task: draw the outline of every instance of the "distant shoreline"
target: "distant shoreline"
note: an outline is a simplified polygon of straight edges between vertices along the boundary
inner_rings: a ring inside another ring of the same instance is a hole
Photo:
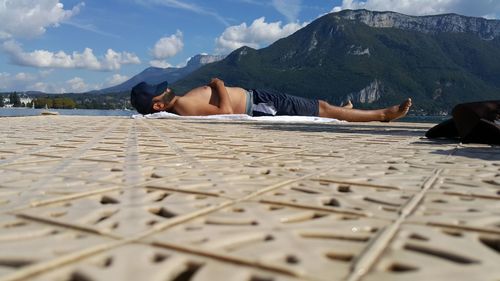
[[[46,109],[18,108],[9,107],[7,108],[0,108],[0,117],[16,117],[35,116],[39,116],[42,112],[46,111],[50,111],[57,112],[61,115],[72,116],[131,116],[138,113],[136,111],[115,109],[51,109]]]

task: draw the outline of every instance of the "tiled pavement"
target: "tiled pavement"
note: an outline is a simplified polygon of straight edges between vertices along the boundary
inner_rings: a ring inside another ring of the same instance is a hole
[[[304,124],[233,122],[201,120],[155,120],[102,117],[47,116],[40,117],[0,118],[0,280],[164,280],[181,281],[218,280],[253,281],[306,280],[475,280],[500,281],[500,148],[483,145],[462,145],[446,141],[429,141],[422,137],[430,125],[402,123],[326,124]]]

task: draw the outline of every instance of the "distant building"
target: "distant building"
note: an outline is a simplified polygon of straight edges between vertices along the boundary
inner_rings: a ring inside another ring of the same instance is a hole
[[[3,97],[4,108],[5,107],[12,107],[12,104],[10,104],[10,98],[8,97]]]
[[[23,103],[25,107],[32,103],[34,99],[29,96],[25,94],[18,94],[20,101],[22,107]],[[11,104],[9,95],[3,97],[4,107],[13,107],[13,104]]]
[[[26,94],[22,94],[18,97],[20,97],[20,102],[26,106],[33,101],[33,99],[27,95]]]

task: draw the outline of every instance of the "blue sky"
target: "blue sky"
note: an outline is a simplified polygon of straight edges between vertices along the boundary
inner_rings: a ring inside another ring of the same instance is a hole
[[[226,54],[243,45],[259,48],[265,47],[280,38],[285,37],[322,15],[334,11],[345,9],[367,8],[373,10],[390,10],[412,15],[423,15],[453,12],[467,15],[499,19],[500,13],[500,1],[496,0],[284,0],[224,0],[212,1],[188,0],[0,0],[0,91],[14,91],[37,90],[49,92],[80,92],[103,88],[119,84],[150,66],[164,67],[184,65],[190,57],[200,53],[215,54]]]

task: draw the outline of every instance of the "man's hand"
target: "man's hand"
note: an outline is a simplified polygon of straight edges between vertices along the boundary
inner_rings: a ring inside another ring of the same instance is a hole
[[[207,85],[210,86],[212,88],[216,88],[218,86],[224,86],[224,82],[221,79],[217,78],[212,78],[211,82]]]
[[[221,79],[217,78],[212,78],[211,82],[207,85],[219,96],[219,107],[218,105],[219,110],[216,114],[233,114],[233,110],[230,97],[226,88],[223,81]]]

